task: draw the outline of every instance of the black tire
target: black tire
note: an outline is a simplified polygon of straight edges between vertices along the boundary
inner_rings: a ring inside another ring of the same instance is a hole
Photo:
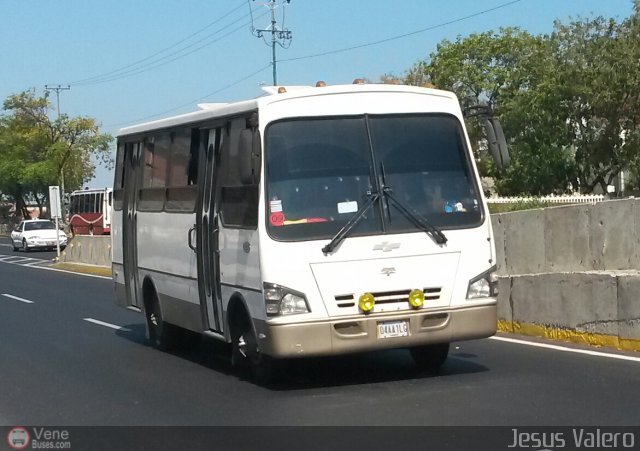
[[[16,247],[13,241],[12,242],[13,251],[16,252],[19,250],[19,247]]]
[[[437,372],[442,366],[448,357],[449,349],[449,343],[438,343],[440,344],[435,344],[416,347],[410,349],[411,355],[417,367],[421,370],[432,372]]]
[[[23,239],[22,244],[22,249],[25,253],[30,251],[29,250],[27,243],[25,239]]]
[[[176,327],[164,321],[157,296],[155,293],[145,309],[145,315],[147,324],[148,336],[151,345],[155,348],[162,351],[168,351],[175,348],[177,340],[177,332]]]
[[[243,313],[242,317],[237,317],[231,325],[232,350],[231,359],[232,365],[237,369],[249,369],[254,381],[262,385],[270,385],[276,380],[279,373],[280,365],[280,361],[264,354],[260,352],[255,332],[247,315]]]

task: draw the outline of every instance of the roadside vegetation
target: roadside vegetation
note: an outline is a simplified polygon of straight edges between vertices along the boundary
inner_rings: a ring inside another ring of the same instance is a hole
[[[110,135],[102,133],[96,120],[88,117],[70,117],[64,114],[55,119],[50,119],[55,113],[47,96],[39,97],[33,89],[11,96],[4,100],[2,113],[0,117],[0,202],[4,201],[15,204],[16,216],[29,217],[26,207],[29,204],[37,204],[42,218],[44,208],[48,203],[48,187],[52,185],[63,186],[67,193],[80,188],[95,175],[95,160],[108,167],[113,165],[109,145],[113,139]]]
[[[555,22],[553,34],[534,35],[517,28],[505,28],[442,41],[428,57],[418,62],[402,76],[384,75],[381,81],[435,87],[456,92],[464,108],[479,104],[487,104],[500,119],[508,139],[513,163],[507,171],[499,172],[485,155],[480,125],[475,119],[467,123],[482,175],[494,178],[498,194],[505,196],[559,194],[573,192],[588,194],[599,188],[603,193],[623,170],[628,189],[640,189],[640,72],[637,65],[640,60],[640,0],[634,0],[635,12],[630,18],[618,19],[601,17],[576,19],[568,23]]]

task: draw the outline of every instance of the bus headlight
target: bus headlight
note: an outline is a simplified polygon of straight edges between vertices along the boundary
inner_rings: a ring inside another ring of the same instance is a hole
[[[274,316],[307,313],[310,311],[305,294],[278,285],[265,282],[263,285],[266,310],[267,316]]]
[[[498,279],[496,271],[498,267],[494,266],[489,270],[470,280],[466,298],[471,299],[491,297],[496,297],[498,294]]]

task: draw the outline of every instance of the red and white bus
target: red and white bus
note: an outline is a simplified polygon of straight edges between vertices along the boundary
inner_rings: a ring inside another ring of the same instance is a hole
[[[110,234],[111,220],[112,188],[98,188],[94,189],[89,189],[73,191],[70,196],[69,218],[70,228],[73,235],[99,235]]]

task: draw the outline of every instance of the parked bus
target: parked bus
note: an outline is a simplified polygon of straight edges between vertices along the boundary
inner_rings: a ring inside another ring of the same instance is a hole
[[[112,188],[105,188],[78,190],[72,192],[70,196],[69,211],[69,220],[71,233],[74,235],[100,235],[109,234],[111,229],[111,218]]]
[[[112,242],[116,304],[144,313],[150,342],[162,350],[176,344],[188,329],[231,344],[233,365],[250,366],[258,379],[268,380],[280,359],[333,355],[391,348],[409,348],[417,365],[435,371],[447,358],[450,342],[492,336],[496,330],[496,256],[490,219],[459,104],[454,94],[439,90],[405,86],[355,84],[343,86],[268,89],[270,95],[232,104],[203,104],[197,112],[125,128],[119,132],[114,187]]]

